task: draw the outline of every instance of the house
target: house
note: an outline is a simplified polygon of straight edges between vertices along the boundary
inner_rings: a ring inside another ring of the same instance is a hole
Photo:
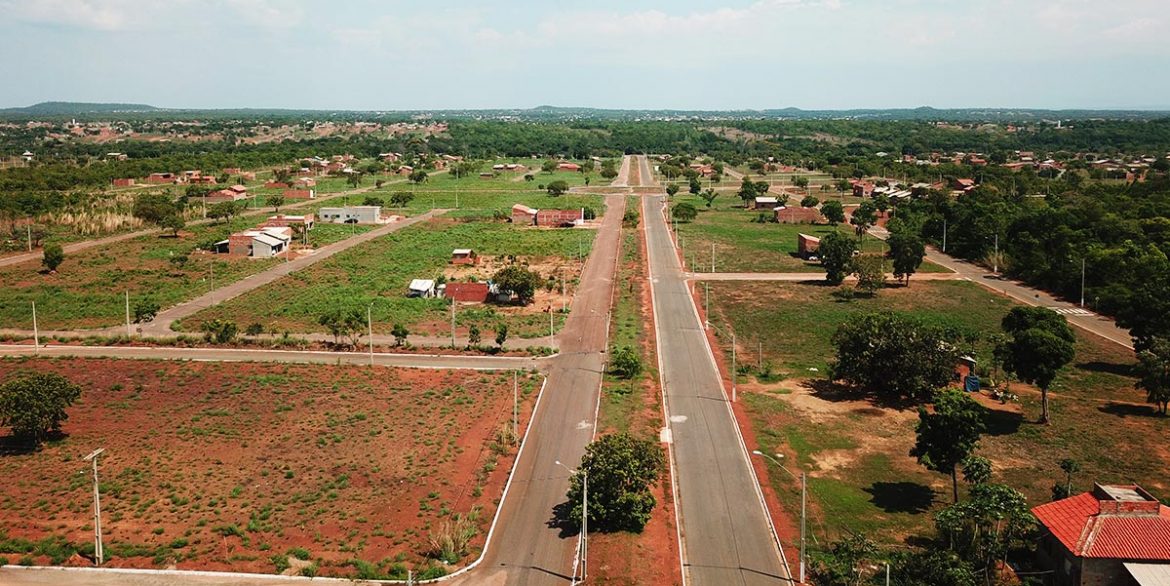
[[[852,192],[855,197],[868,197],[872,195],[875,187],[873,183],[866,181],[859,181],[854,183]]]
[[[308,177],[302,177],[297,179],[294,183],[296,187],[300,188],[307,187],[316,187],[316,180],[312,178]]]
[[[781,206],[777,198],[770,196],[765,196],[763,197],[756,197],[753,201],[753,210],[774,210]]]
[[[410,175],[414,170],[413,166],[407,165],[403,165],[398,168],[397,174],[404,176]]]
[[[407,297],[430,298],[436,296],[436,285],[434,280],[428,279],[413,279],[410,283],[408,288]]]
[[[289,215],[279,214],[274,216],[270,216],[266,222],[260,227],[290,227],[296,225],[304,226],[306,231],[311,230],[315,223],[315,218],[313,214],[299,215]]]
[[[113,180],[113,185],[116,187],[126,187],[135,185],[135,179],[131,178],[117,178]]]
[[[1054,586],[1090,586],[1134,583],[1125,565],[1135,563],[1170,564],[1170,507],[1165,506],[1138,485],[1107,485],[1095,484],[1093,490],[1033,508],[1032,512],[1041,526],[1041,536],[1037,554],[1042,565],[1051,569]]]
[[[449,263],[457,265],[473,265],[478,264],[478,255],[471,249],[454,249]]]
[[[286,189],[282,192],[285,199],[315,199],[315,190],[309,189]]]
[[[819,247],[820,239],[810,235],[799,233],[797,239],[797,251],[799,256],[804,259],[808,260],[815,257]]]
[[[238,175],[246,181],[256,181],[256,172],[242,172]]]
[[[431,164],[434,170],[443,170],[447,167],[447,162],[443,159],[436,159],[431,162]]]
[[[247,195],[247,186],[236,184],[238,185],[232,185],[227,188],[226,189],[244,197],[248,196]]]
[[[469,282],[467,283],[446,283],[443,294],[445,298],[458,302],[482,303],[487,301],[491,290],[490,284],[482,282],[473,283]]]
[[[1134,563],[1131,562],[1123,564],[1131,581],[1124,583],[1128,586],[1165,586],[1170,584],[1170,565],[1166,564],[1154,564]]]
[[[257,229],[231,234],[227,240],[216,243],[217,251],[223,251],[226,244],[227,253],[257,258],[271,258],[287,250],[292,238],[292,230],[287,227],[265,227]]]
[[[381,217],[381,206],[347,206],[343,207],[325,207],[320,209],[318,213],[321,221],[336,224],[373,224],[380,223]]]
[[[567,162],[562,162],[557,164],[557,170],[568,171],[580,171],[581,166],[575,163]]]
[[[206,175],[196,174],[198,175],[191,176],[187,178],[187,181],[192,184],[196,184],[213,185],[217,183],[217,181],[215,177],[211,175]]]
[[[222,169],[222,174],[231,175],[238,175],[241,173],[241,169],[237,167],[230,167]]]
[[[162,184],[175,183],[177,178],[174,173],[164,172],[162,173],[153,173],[147,177],[146,182],[150,184]]]
[[[775,221],[779,223],[792,224],[814,224],[824,220],[817,208],[796,206],[783,206],[775,209],[774,214]]]
[[[235,202],[246,198],[246,193],[242,193],[231,189],[222,189],[207,194],[203,199],[204,202],[208,204],[213,204],[227,202]]]
[[[951,186],[953,190],[965,192],[970,191],[976,187],[975,179],[963,178],[958,178],[953,181]]]
[[[518,225],[535,225],[538,212],[538,210],[526,206],[522,204],[516,204],[512,207],[511,218],[511,222]]]
[[[392,153],[380,153],[378,156],[381,161],[385,163],[394,163],[398,161],[403,157],[401,153]]]
[[[582,224],[584,221],[584,208],[569,210],[537,210],[535,220],[536,226],[557,227],[570,227]]]
[[[116,152],[109,152],[111,153],[106,153],[105,160],[124,161],[128,159],[128,155],[124,153]]]
[[[275,181],[269,181],[264,184],[264,188],[269,189],[285,189],[291,187],[288,183],[281,182]]]

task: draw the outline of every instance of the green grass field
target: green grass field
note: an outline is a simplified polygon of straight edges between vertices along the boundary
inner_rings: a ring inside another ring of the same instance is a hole
[[[298,332],[325,332],[316,320],[323,314],[336,307],[364,309],[371,304],[375,333],[389,333],[394,323],[405,324],[418,334],[444,335],[449,333],[449,305],[443,299],[411,299],[405,297],[406,287],[413,278],[437,278],[446,267],[453,248],[472,247],[482,256],[515,255],[533,260],[566,259],[589,253],[596,232],[587,229],[569,230],[522,229],[506,223],[481,221],[465,222],[444,218],[403,229],[341,254],[184,320],[183,330],[196,330],[202,321],[218,318],[235,320],[240,325],[259,323],[270,329]],[[457,327],[462,330],[475,323],[480,327],[486,342],[498,322],[509,323],[511,337],[534,337],[548,335],[548,317],[546,313],[519,315],[487,305],[461,307],[457,314]],[[556,327],[560,327],[563,317],[557,314]]]
[[[791,465],[809,473],[811,528],[822,540],[858,530],[884,542],[899,542],[912,535],[932,535],[933,512],[949,503],[949,478],[923,469],[908,453],[914,439],[915,412],[865,401],[842,399],[825,386],[825,368],[834,353],[829,339],[838,325],[853,316],[877,309],[903,310],[929,322],[950,324],[985,336],[977,354],[981,364],[988,364],[987,334],[998,331],[1000,319],[1014,303],[967,281],[934,281],[883,290],[877,298],[840,302],[829,295],[834,288],[794,283],[754,283],[749,291],[730,283],[712,284],[712,312],[718,325],[734,324],[740,350],[740,364],[756,365],[757,343],[763,348],[763,361],[773,363],[786,379],[778,383],[761,383],[752,375],[741,376],[740,394],[761,450],[785,454]],[[1074,478],[1074,490],[1088,490],[1093,482],[1137,482],[1163,498],[1170,494],[1170,481],[1163,472],[1170,463],[1170,453],[1160,441],[1170,430],[1170,420],[1156,416],[1133,385],[1131,351],[1078,331],[1077,359],[1061,373],[1052,391],[1052,425],[1033,424],[1039,412],[1039,392],[1027,385],[1011,384],[1020,401],[1003,405],[982,394],[987,430],[978,453],[993,460],[994,479],[1021,490],[1033,505],[1049,501],[1050,487],[1064,477],[1057,464],[1063,458],[1075,458],[1084,470]],[[774,469],[769,479],[790,514],[799,514],[798,487],[784,472]]]

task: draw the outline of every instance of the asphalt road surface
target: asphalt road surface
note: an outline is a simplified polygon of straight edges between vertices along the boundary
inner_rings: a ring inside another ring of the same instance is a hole
[[[674,249],[662,209],[663,196],[644,198],[643,204],[661,372],[665,391],[675,466],[679,517],[683,547],[683,569],[690,585],[747,585],[792,583],[774,533],[759,488],[726,396]]]

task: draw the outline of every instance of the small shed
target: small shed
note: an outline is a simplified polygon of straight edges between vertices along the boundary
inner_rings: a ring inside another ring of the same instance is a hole
[[[511,216],[512,223],[519,225],[534,225],[536,221],[538,210],[521,204],[516,204],[512,207]]]
[[[458,302],[473,303],[483,303],[487,301],[491,288],[489,284],[481,282],[473,283],[447,283],[444,290],[444,296],[448,299]]]
[[[758,210],[774,210],[781,205],[776,197],[769,196],[755,197],[753,203],[753,209]]]
[[[408,288],[407,297],[426,298],[434,297],[436,292],[436,285],[434,280],[428,279],[413,279],[410,283]]]
[[[478,263],[478,255],[471,249],[467,248],[453,249],[450,263],[456,265],[474,265]]]
[[[797,250],[800,257],[806,260],[816,256],[821,240],[817,237],[801,233],[797,235]]]

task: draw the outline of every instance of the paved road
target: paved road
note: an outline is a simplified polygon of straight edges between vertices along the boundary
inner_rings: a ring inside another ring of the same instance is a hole
[[[161,359],[178,360],[239,362],[272,362],[369,365],[371,360],[368,353],[350,352],[207,348],[142,347],[124,346],[42,346],[39,350],[28,344],[18,345],[0,344],[0,356],[34,356],[102,357],[157,360]],[[529,357],[468,356],[460,355],[447,356],[437,355],[390,353],[373,353],[373,361],[376,365],[426,368],[500,370],[538,368],[548,361]]]
[[[538,414],[534,415],[530,437],[516,465],[509,494],[501,506],[499,524],[480,567],[457,584],[472,585],[563,585],[571,580],[577,536],[551,526],[554,507],[563,502],[568,486],[568,472],[554,463],[558,461],[575,468],[593,435],[608,336],[608,319],[626,195],[609,195],[606,200],[606,211],[591,254],[586,263],[569,318],[559,337],[561,353],[549,364],[547,382]]]
[[[366,242],[428,219],[447,210],[434,210],[400,221],[388,224],[365,233],[319,248],[314,254],[278,264],[269,269],[207,293],[195,299],[174,306],[162,311],[150,322],[141,328],[144,336],[171,333],[170,325],[177,320],[187,317],[216,304],[221,303],[275,281],[291,273],[326,259],[334,255]]]
[[[722,384],[674,248],[664,214],[662,195],[642,200],[662,379],[665,391],[676,472],[684,571],[690,583],[697,585],[743,585],[791,583],[791,578],[776,540],[749,457],[733,417]]]
[[[66,254],[98,246],[102,246],[139,237],[160,233],[160,229],[152,228],[112,236],[64,244],[62,248]],[[285,210],[295,209],[317,202],[340,197],[365,193],[376,188],[375,186],[368,186],[355,189],[326,194],[314,199],[293,202],[283,206]],[[10,266],[31,261],[40,261],[43,255],[42,249],[29,252],[0,257],[0,267]],[[245,217],[267,215],[273,214],[265,207],[260,207],[243,212],[238,216]],[[208,224],[218,221],[213,219],[201,219],[189,222],[188,226]],[[405,182],[405,179],[387,181],[384,185]],[[159,187],[152,184],[150,187]]]
[[[815,281],[823,281],[825,277],[823,273],[815,272],[767,273],[718,273],[687,272],[683,273],[685,279],[693,281],[790,281],[794,282]],[[916,273],[910,281],[957,280],[965,279],[962,275],[955,273]],[[894,281],[893,274],[887,274],[887,278],[890,282]],[[855,276],[847,276],[846,280],[856,280]]]

